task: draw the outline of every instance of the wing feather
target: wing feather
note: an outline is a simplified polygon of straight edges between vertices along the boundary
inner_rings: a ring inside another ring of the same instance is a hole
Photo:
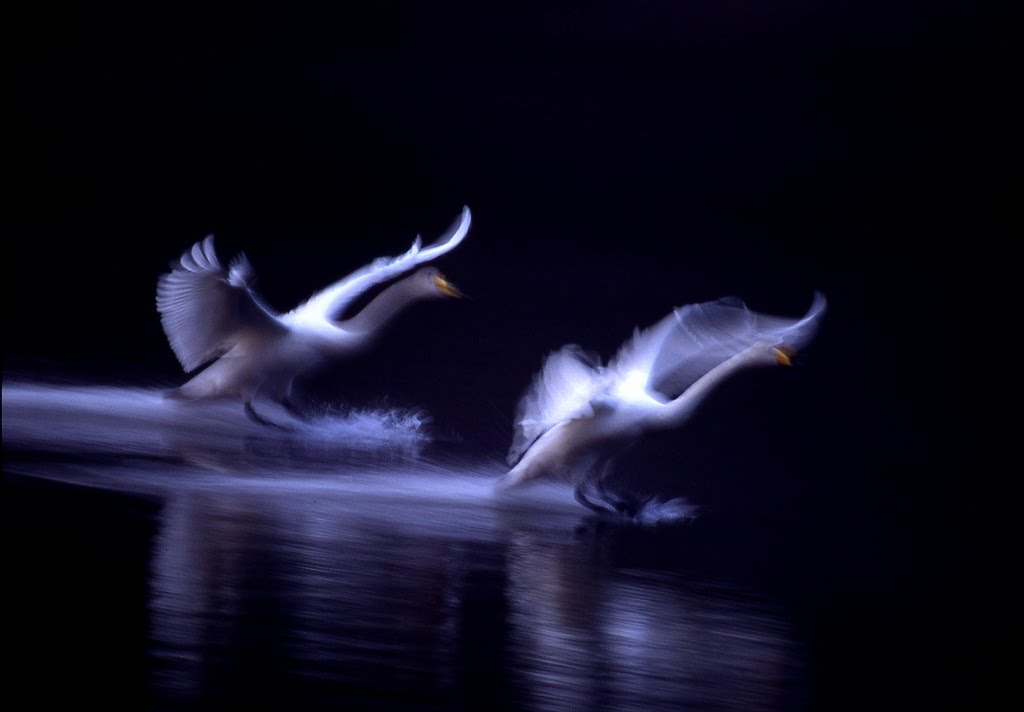
[[[732,297],[680,307],[648,329],[636,331],[632,339],[623,346],[608,367],[618,380],[625,380],[630,373],[646,373],[646,388],[667,398],[675,398],[711,369],[758,342],[764,342],[797,350],[804,347],[814,335],[825,308],[825,298],[816,291],[811,307],[803,317],[790,318],[760,314],[749,309],[740,299]]]
[[[215,252],[213,236],[209,235],[184,253],[171,270],[158,278],[156,304],[165,334],[173,351],[186,372],[190,372],[224,353],[236,343],[241,333],[247,330],[278,330],[283,328],[274,315],[256,299],[247,285],[253,276],[251,266],[243,254],[233,261],[230,271],[224,269]]]
[[[604,374],[598,358],[575,345],[567,345],[549,355],[518,404],[517,409],[513,442],[508,455],[508,463],[513,466],[542,434],[561,421],[574,418],[587,417],[593,414],[592,400],[601,393],[605,386]]]
[[[421,247],[421,239],[418,235],[409,250],[399,256],[391,258],[381,257],[315,294],[308,300],[283,316],[288,323],[316,323],[337,318],[349,304],[372,287],[399,276],[422,264],[433,260],[455,248],[465,237],[468,232],[471,220],[469,207],[464,207],[459,219],[445,235],[426,247]]]

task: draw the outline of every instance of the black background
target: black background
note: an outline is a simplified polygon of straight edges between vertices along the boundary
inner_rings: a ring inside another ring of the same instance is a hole
[[[887,609],[919,645],[885,653],[893,671],[960,670],[965,698],[980,690],[1002,622],[994,586],[1009,520],[999,516],[1006,456],[998,402],[1015,359],[1006,339],[1012,240],[1020,231],[1009,211],[1014,43],[1019,39],[1010,3],[893,2],[889,3],[519,2],[504,8],[487,3],[106,3],[42,6],[16,12],[7,24],[4,374],[58,375],[111,382],[175,385],[184,379],[160,329],[154,303],[156,278],[188,245],[213,232],[223,260],[243,249],[255,265],[263,298],[282,311],[375,256],[399,254],[419,232],[429,241],[448,227],[465,203],[475,212],[470,236],[439,264],[472,300],[412,307],[375,353],[313,379],[310,392],[358,403],[407,405],[429,409],[439,433],[498,458],[509,445],[515,402],[547,351],[573,341],[608,356],[631,332],[685,303],[736,294],[758,311],[801,314],[818,288],[831,305],[820,337],[792,371],[736,379],[690,431],[651,444],[649,461],[689,459],[681,488],[702,503],[748,512],[735,538],[757,537],[758,517],[786,497],[800,551],[839,544],[832,563],[852,598],[868,594],[855,581],[886,580]],[[872,634],[869,621],[840,621],[833,626],[853,641]]]

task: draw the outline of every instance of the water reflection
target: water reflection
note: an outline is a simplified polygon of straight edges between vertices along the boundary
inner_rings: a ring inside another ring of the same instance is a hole
[[[689,580],[678,574],[603,566],[594,555],[594,540],[549,544],[525,533],[511,538],[509,562],[511,617],[519,666],[524,670],[531,709],[680,709],[792,709],[799,699],[802,673],[798,648],[789,636],[785,622],[757,600],[728,585]]]
[[[57,431],[58,458],[20,457],[4,466],[10,472],[123,493],[143,494],[160,502],[147,577],[148,644],[144,651],[155,706],[173,709],[194,705],[317,706],[353,709],[450,709],[481,706],[499,709],[794,709],[803,705],[805,682],[801,648],[781,614],[766,601],[731,582],[703,580],[679,565],[651,566],[629,554],[638,537],[636,527],[598,526],[561,485],[535,487],[515,499],[493,497],[492,483],[504,469],[496,460],[426,456],[417,450],[371,449],[361,440],[362,456],[331,458],[294,438],[291,450],[262,439],[264,456],[250,447],[231,469],[222,443],[232,437],[190,435],[190,452],[203,442],[221,458],[180,457],[154,439],[150,420],[130,427],[124,411],[75,426],[94,433],[77,446],[72,428]],[[4,448],[38,453],[46,443],[30,435],[49,427],[24,401],[9,413],[5,387]],[[98,462],[78,455],[117,440],[98,441],[110,418],[119,418],[129,450],[121,459]],[[670,552],[680,530],[645,529],[639,546]]]

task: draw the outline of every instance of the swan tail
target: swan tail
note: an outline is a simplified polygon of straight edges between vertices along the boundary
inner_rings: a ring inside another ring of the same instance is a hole
[[[192,402],[214,398],[221,394],[214,389],[206,384],[197,384],[192,380],[180,386],[171,388],[164,391],[164,398],[170,400],[181,402]]]
[[[230,370],[223,360],[214,363],[194,376],[185,383],[169,391],[168,397],[183,401],[192,401],[213,399],[238,393],[238,389],[233,387]]]

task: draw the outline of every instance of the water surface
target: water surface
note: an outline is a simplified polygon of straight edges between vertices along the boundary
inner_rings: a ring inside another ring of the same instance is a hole
[[[27,669],[50,683],[32,686],[41,702],[68,694],[158,709],[241,704],[272,708],[604,710],[669,709],[791,710],[812,707],[821,690],[820,649],[786,586],[764,585],[783,557],[769,554],[786,541],[765,530],[761,549],[740,546],[712,522],[643,527],[596,518],[577,504],[566,486],[550,482],[497,498],[492,483],[506,470],[499,458],[435,439],[423,414],[394,411],[328,411],[310,421],[273,429],[247,420],[238,404],[188,405],[166,400],[155,389],[58,383],[4,383],[5,518],[11,535],[34,543],[13,556],[15,600],[26,634],[16,639]]]

